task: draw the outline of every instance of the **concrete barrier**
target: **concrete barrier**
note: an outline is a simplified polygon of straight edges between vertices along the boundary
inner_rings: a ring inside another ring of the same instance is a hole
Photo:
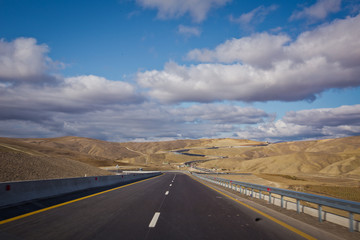
[[[52,197],[73,192],[92,188],[108,186],[140,180],[156,176],[162,174],[159,172],[152,172],[148,173],[144,172],[142,173],[135,173],[123,175],[111,176],[96,176],[92,177],[70,178],[61,179],[41,180],[30,181],[8,182],[4,182],[0,183],[0,207],[17,204],[28,201],[38,199]]]

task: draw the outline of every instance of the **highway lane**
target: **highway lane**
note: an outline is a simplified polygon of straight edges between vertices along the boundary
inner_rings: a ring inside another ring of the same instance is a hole
[[[161,212],[156,229],[151,230],[149,234],[149,239],[305,239],[298,235],[265,218],[245,207],[206,187],[202,184],[192,179],[186,175],[177,175],[174,185],[162,207]]]
[[[184,174],[168,173],[161,176],[127,186],[122,188],[26,217],[0,225],[0,239],[117,239],[293,239],[304,239],[299,235],[262,216],[214,191]]]

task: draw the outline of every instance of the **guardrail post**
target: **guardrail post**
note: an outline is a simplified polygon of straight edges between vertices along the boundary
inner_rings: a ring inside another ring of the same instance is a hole
[[[281,207],[282,209],[284,204],[282,203],[284,203],[283,196],[282,194],[281,197]]]
[[[252,197],[254,197],[254,189],[252,187],[251,196]]]
[[[271,192],[269,192],[269,202],[271,205]]]
[[[298,199],[296,199],[297,203],[297,212],[299,215],[300,211],[300,200]]]
[[[322,206],[320,203],[318,206],[318,216],[319,222],[322,222]]]
[[[349,212],[349,231],[352,232],[354,231],[353,226],[353,218],[354,220],[353,213],[351,212]]]
[[[247,187],[245,187],[245,195],[247,195]]]
[[[259,199],[262,199],[261,192],[261,190],[259,190]]]

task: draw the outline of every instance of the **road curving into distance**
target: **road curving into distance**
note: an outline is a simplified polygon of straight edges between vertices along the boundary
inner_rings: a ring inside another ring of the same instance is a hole
[[[89,197],[54,206],[42,212],[34,212],[26,216],[0,221],[0,240],[11,239],[99,239],[228,239],[290,239],[294,240],[301,239],[315,239],[301,231],[297,232],[281,225],[246,207],[227,197],[219,192],[207,187],[186,174],[178,173],[167,173],[160,176],[127,185]]]

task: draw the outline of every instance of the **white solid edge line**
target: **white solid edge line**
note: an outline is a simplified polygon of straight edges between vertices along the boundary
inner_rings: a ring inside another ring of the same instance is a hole
[[[169,191],[166,191],[165,195],[168,195],[169,193]]]
[[[155,213],[149,225],[150,228],[154,228],[160,215],[160,212],[155,212]]]

